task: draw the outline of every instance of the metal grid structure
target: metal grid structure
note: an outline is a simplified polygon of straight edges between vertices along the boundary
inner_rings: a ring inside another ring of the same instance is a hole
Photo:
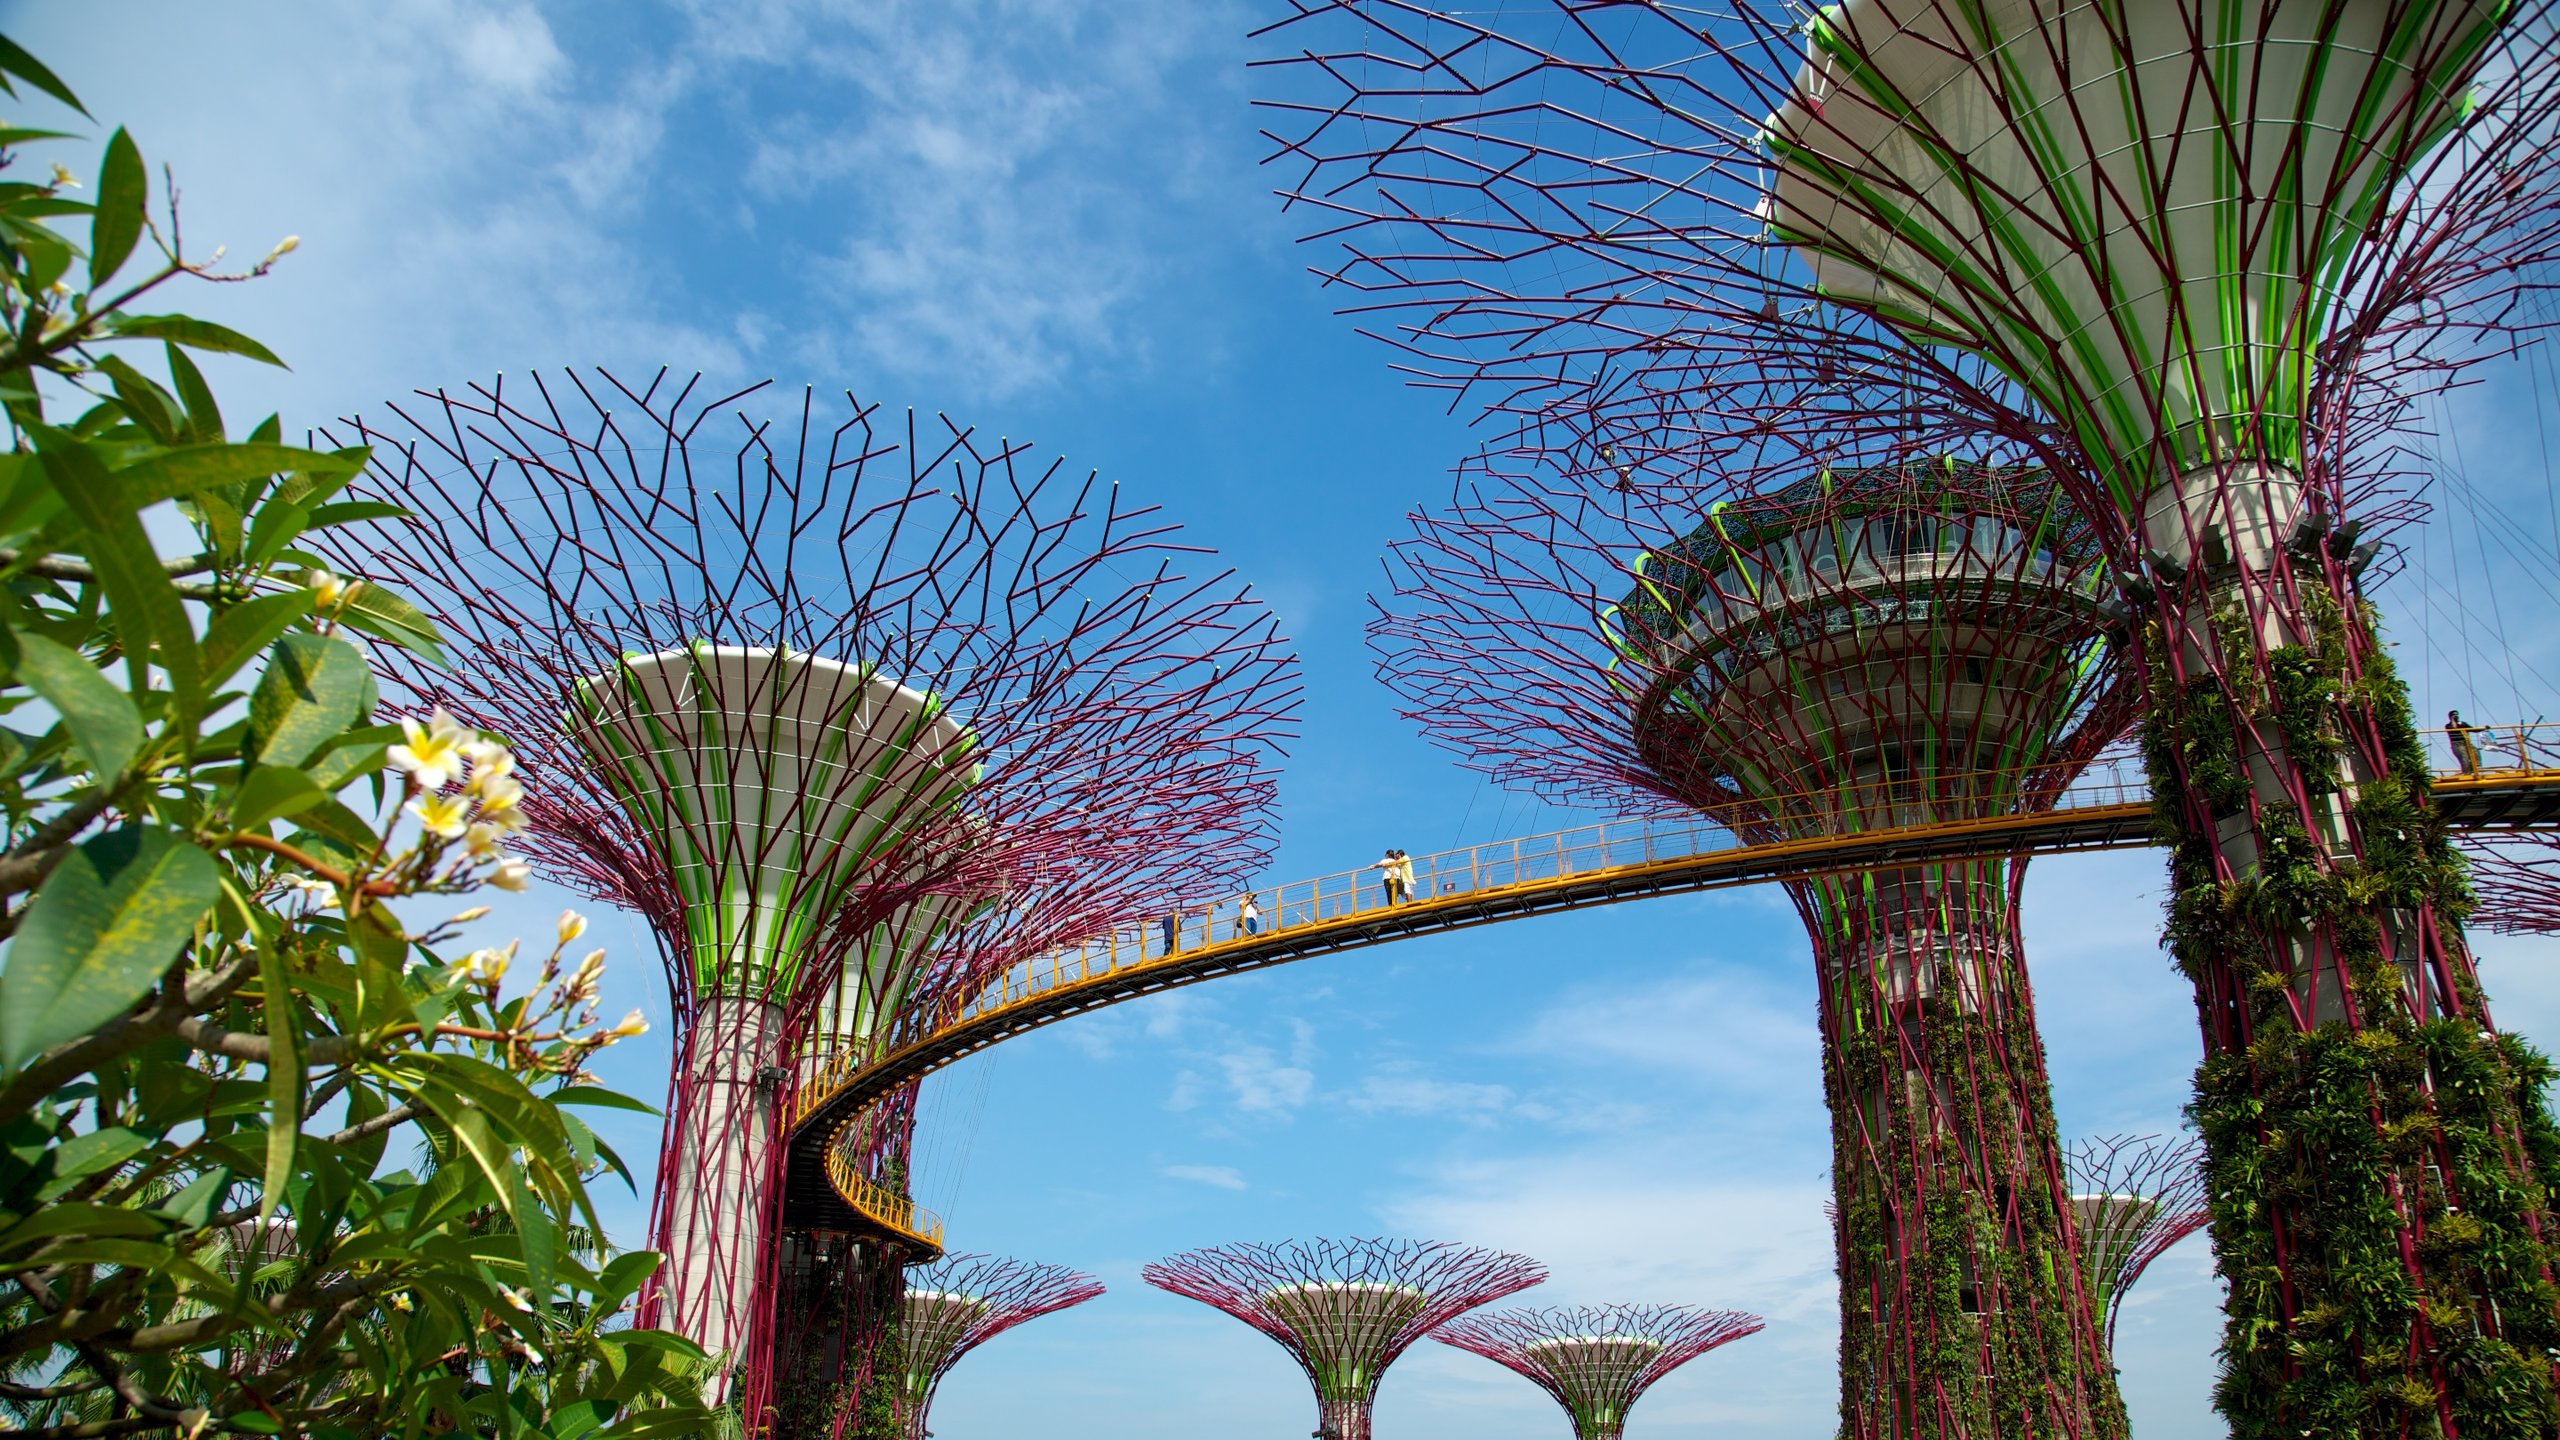
[[[2050,808],[2127,722],[2132,691],[2095,592],[2101,567],[2091,535],[2040,474],[1931,461],[1812,475],[1791,488],[1698,513],[1663,491],[1622,492],[1595,504],[1572,477],[1481,483],[1396,546],[1397,598],[1373,629],[1385,677],[1433,738],[1504,783],[1627,811],[1682,805],[1761,843],[1917,825],[1979,823]],[[1833,1138],[1842,1316],[1843,1433],[1862,1437],[1941,1427],[1988,1435],[2011,1423],[2074,1434],[2121,1432],[2123,1413],[2072,1254],[2071,1215],[2017,922],[2022,862],[1997,856],[1795,877],[1786,882],[1813,941]]]
[[[1319,1240],[1271,1245],[1243,1244],[1192,1251],[1149,1264],[1141,1273],[1146,1282],[1222,1310],[1280,1343],[1306,1372],[1316,1395],[1319,1440],[1369,1440],[1374,1399],[1383,1373],[1411,1344],[1464,1312],[1544,1281],[1545,1267],[1524,1256],[1440,1242],[1382,1239]]]
[[[2463,838],[2476,899],[2475,922],[2496,933],[2520,935],[2560,934],[2560,837],[2543,834],[2473,834]],[[2560,763],[2560,736],[2541,726],[2469,726],[2452,747],[2457,774],[2491,773],[2519,765]]]
[[[1063,1267],[983,1255],[954,1255],[908,1271],[894,1405],[900,1433],[912,1440],[925,1440],[931,1405],[942,1381],[959,1359],[977,1346],[1022,1323],[1085,1302],[1105,1292],[1095,1277]]]
[[[1595,509],[1633,491],[1752,495],[1805,473],[1931,450],[2040,467],[2094,525],[2145,681],[2152,774],[2172,848],[2171,949],[2195,986],[2206,1051],[2197,1102],[2230,1301],[2220,1408],[2246,1436],[2370,1424],[2370,1396],[2388,1392],[2409,1427],[2493,1432],[2552,1406],[2555,1214],[2534,1162],[2543,1058],[2495,1029],[2460,927],[2465,904],[2400,680],[2378,640],[2365,586],[2388,529],[2420,514],[2409,487],[2416,404],[2535,326],[2560,242],[2560,10],[2547,0],[2256,0],[2236,5],[1855,0],[1840,6],[1522,3],[1461,10],[1405,0],[1303,0],[1267,34],[1276,156],[1345,258],[1322,269],[1418,373],[1514,420],[1480,470],[1564,470]]]
[[[2067,1148],[2065,1158],[2082,1245],[2081,1259],[2094,1302],[2103,1312],[2103,1340],[2112,1354],[2116,1327],[2127,1294],[2150,1264],[2181,1240],[2203,1228],[2209,1218],[2200,1166],[2202,1144],[2191,1137],[2109,1136],[2078,1142]]]
[[[347,426],[375,451],[369,490],[411,512],[341,544],[348,574],[382,577],[419,601],[454,652],[453,668],[402,667],[392,675],[408,705],[506,736],[526,774],[525,833],[504,839],[544,874],[646,919],[667,963],[677,1035],[652,1233],[669,1260],[645,1301],[650,1314],[730,1358],[734,1394],[755,1427],[774,1397],[776,1225],[786,1222],[781,1115],[799,1078],[874,1047],[897,1016],[964,998],[1023,957],[1082,941],[1133,910],[1250,874],[1267,856],[1274,761],[1296,701],[1295,666],[1263,605],[1161,517],[1108,484],[938,418],[893,420],[855,397],[727,392],[663,372],[635,382],[588,370],[429,393]],[[913,1091],[841,1126],[839,1166],[903,1196]],[[803,1234],[796,1263],[832,1255],[857,1303],[893,1295],[902,1245],[845,1247]],[[859,1221],[841,1206],[817,1231]]]
[[[1538,1385],[1562,1406],[1573,1424],[1576,1440],[1620,1440],[1630,1409],[1649,1387],[1672,1371],[1714,1349],[1765,1328],[1759,1317],[1736,1311],[1679,1306],[1615,1304],[1478,1312],[1458,1317],[1433,1332],[1433,1338],[1504,1365]]]

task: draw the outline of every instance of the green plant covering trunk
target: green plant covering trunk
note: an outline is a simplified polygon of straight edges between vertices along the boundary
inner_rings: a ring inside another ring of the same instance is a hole
[[[2229,1287],[2218,1404],[2238,1440],[2324,1435],[2552,1437],[2560,1293],[2553,1288],[2553,1212],[2544,1178],[2560,1171],[2560,1144],[2542,1095],[2553,1068],[2532,1046],[2494,1031],[2460,927],[2470,904],[2461,864],[2428,804],[2430,774],[2405,687],[2375,639],[2372,613],[2308,577],[2280,585],[2257,571],[2164,594],[2145,638],[2151,711],[2145,736],[2159,840],[2173,851],[2166,943],[2197,992],[2205,1042],[2192,1113],[2202,1135],[2218,1267]]]
[[[2015,919],[2020,862],[1986,861],[1826,879],[1801,887],[1796,897],[1819,944],[1827,1101],[1832,1115],[1835,1205],[1841,1230],[1841,1434],[1851,1440],[1975,1437],[2122,1437],[2128,1433],[2123,1403],[2099,1341],[2069,1235],[2067,1186]]]

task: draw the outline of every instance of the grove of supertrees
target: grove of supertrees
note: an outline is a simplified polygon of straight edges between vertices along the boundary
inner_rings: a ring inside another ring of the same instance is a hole
[[[1410,0],[1304,0],[1268,31],[1278,160],[1348,258],[1326,269],[1425,378],[1506,417],[1500,463],[1565,471],[1599,508],[1622,490],[1748,495],[1829,467],[1930,450],[2048,473],[2090,525],[2143,687],[2145,754],[2172,874],[2166,944],[2195,991],[2204,1043],[2195,1100],[2227,1320],[2217,1404],[2243,1440],[2331,1428],[2401,1434],[2548,1435],[2560,1325],[2550,1185],[2560,1142],[2540,1097],[2549,1062],[2493,1025],[2464,936],[2463,870],[2429,805],[2430,772],[2365,586],[2387,528],[2416,518],[2405,485],[2417,402],[2526,338],[2560,249],[2560,13],[2549,0],[2089,0],[1854,0],[1808,16],[1795,6],[1537,3],[1455,12]]]
[[[1793,486],[1697,511],[1685,492],[1638,488],[1595,495],[1569,475],[1471,475],[1464,496],[1394,548],[1400,576],[1393,610],[1374,625],[1384,675],[1430,735],[1500,781],[1627,814],[1701,813],[1756,841],[1996,819],[2049,806],[2127,721],[2132,690],[2099,600],[2101,560],[2089,529],[2038,472],[1916,458],[1903,465],[1813,473]],[[2122,1434],[2125,1420],[2075,1254],[2070,1202],[2018,922],[2024,861],[1990,857],[1859,870],[1786,882],[1813,943],[1832,1143],[1840,1306],[1843,1434]]]
[[[673,994],[676,1037],[651,1227],[666,1260],[643,1310],[725,1358],[725,1391],[755,1431],[774,1423],[777,1368],[826,1382],[783,1427],[842,1432],[857,1425],[883,1331],[895,1329],[904,1246],[861,1231],[843,1205],[811,1221],[783,1206],[783,1112],[795,1083],[838,1050],[860,1051],[906,1010],[956,1002],[1020,957],[1082,940],[1174,891],[1242,881],[1265,859],[1274,761],[1296,701],[1295,665],[1264,606],[1158,514],[1107,484],[938,418],[888,417],[851,396],[721,389],[663,371],[630,382],[598,369],[427,392],[349,425],[374,451],[371,493],[408,511],[342,546],[347,567],[415,595],[452,655],[450,668],[397,667],[392,677],[409,708],[505,736],[528,779],[524,834],[509,841],[543,875],[641,916],[658,940]],[[902,1191],[913,1096],[845,1128],[869,1175]],[[808,1224],[794,1258],[835,1300],[776,1306],[780,1228]]]
[[[2066,1160],[2082,1248],[2084,1281],[2102,1318],[2102,1336],[2109,1353],[2113,1352],[2116,1328],[2127,1294],[2152,1262],[2207,1223],[2200,1144],[2192,1138],[2113,1136],[2079,1142],[2066,1149]]]
[[[1319,1440],[1369,1440],[1375,1395],[1385,1370],[1416,1341],[1469,1310],[1539,1283],[1548,1275],[1543,1266],[1525,1256],[1449,1243],[1388,1239],[1317,1240],[1266,1245],[1249,1243],[1191,1251],[1151,1263],[1141,1273],[1149,1284],[1211,1305],[1279,1342],[1306,1372],[1316,1396]]]
[[[1763,1329],[1761,1318],[1740,1312],[1680,1306],[1612,1304],[1478,1312],[1460,1316],[1432,1332],[1437,1340],[1502,1364],[1532,1381],[1554,1398],[1571,1419],[1576,1440],[1620,1440],[1631,1408],[1655,1382],[1709,1351]]]
[[[899,1354],[884,1364],[893,1379],[898,1434],[906,1440],[924,1440],[934,1395],[950,1370],[967,1352],[1022,1323],[1093,1299],[1105,1291],[1095,1277],[1063,1267],[977,1254],[954,1254],[907,1272]]]

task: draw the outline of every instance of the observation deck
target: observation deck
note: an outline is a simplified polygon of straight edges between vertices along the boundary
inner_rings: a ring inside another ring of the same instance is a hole
[[[1934,820],[1747,844],[1714,815],[1614,822],[1414,857],[1415,894],[1391,905],[1370,867],[1250,892],[1265,919],[1256,931],[1244,932],[1233,900],[1127,926],[1110,936],[1015,967],[930,1031],[894,1037],[873,1063],[818,1068],[803,1079],[786,1121],[791,1140],[787,1194],[833,1190],[826,1180],[836,1134],[860,1109],[892,1089],[1020,1033],[1081,1013],[1177,987],[1321,955],[1545,913],[1842,871],[1983,857],[2144,847],[2153,842],[2150,796],[2133,756],[2117,754],[2087,768],[2047,811],[1979,819]],[[2478,774],[2439,775],[2433,789],[2433,809],[2461,831],[2560,828],[2560,723],[2483,728],[2474,738],[2485,758]],[[1928,812],[1916,787],[1944,785],[1944,776],[1869,787],[1881,792],[1835,811],[1852,818]]]

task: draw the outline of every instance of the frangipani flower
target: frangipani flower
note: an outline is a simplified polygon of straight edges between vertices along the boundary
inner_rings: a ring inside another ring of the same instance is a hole
[[[420,796],[404,808],[417,817],[422,827],[431,833],[445,839],[462,838],[467,832],[469,807],[465,797],[428,793]]]
[[[521,860],[510,857],[501,860],[488,877],[488,883],[500,889],[512,892],[520,892],[525,889],[531,877],[531,867]]]
[[[410,717],[402,717],[401,724],[407,743],[391,746],[386,757],[389,764],[410,777],[421,789],[438,792],[459,777],[465,757],[461,748],[468,737],[444,708],[438,707],[425,725]]]

